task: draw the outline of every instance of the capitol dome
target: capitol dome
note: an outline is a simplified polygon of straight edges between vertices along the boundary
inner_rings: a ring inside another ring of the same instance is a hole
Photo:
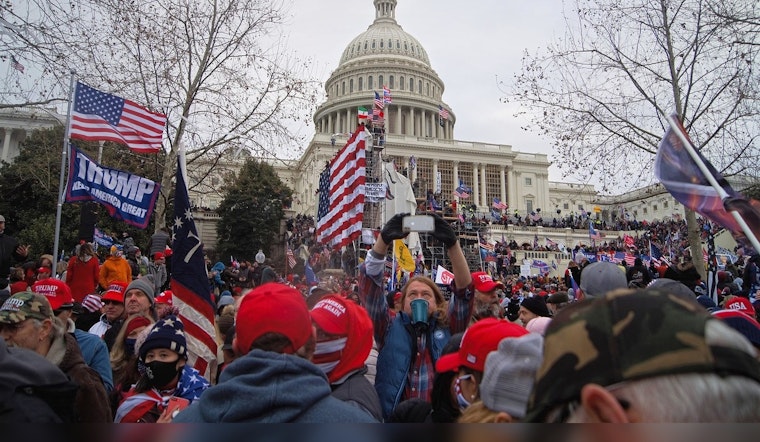
[[[313,118],[318,132],[326,134],[345,133],[353,131],[357,123],[358,108],[362,107],[371,110],[373,106],[374,92],[382,94],[384,86],[390,90],[392,101],[384,107],[385,131],[390,134],[451,140],[456,119],[454,112],[441,100],[445,87],[443,82],[432,68],[427,52],[418,40],[401,28],[395,17],[397,0],[373,0],[375,19],[366,30],[353,39],[344,50],[337,68],[332,73],[325,83],[326,101],[317,110]]]

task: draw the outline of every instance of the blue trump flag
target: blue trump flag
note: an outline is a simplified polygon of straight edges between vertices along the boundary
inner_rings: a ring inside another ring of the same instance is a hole
[[[144,229],[148,226],[161,185],[149,179],[120,170],[104,167],[92,160],[72,143],[70,148],[69,177],[65,200],[67,202],[96,201],[105,207],[111,217],[122,220],[128,224]]]

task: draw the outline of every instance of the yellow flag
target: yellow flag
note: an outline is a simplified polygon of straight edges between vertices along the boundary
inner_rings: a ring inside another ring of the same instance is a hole
[[[402,240],[394,240],[394,248],[395,258],[397,262],[398,267],[408,272],[414,272],[416,266],[414,260],[408,247],[404,244]]]

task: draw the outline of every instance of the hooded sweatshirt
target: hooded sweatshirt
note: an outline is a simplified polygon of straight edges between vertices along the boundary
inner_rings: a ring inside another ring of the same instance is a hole
[[[301,423],[361,423],[378,422],[365,412],[332,396],[330,386],[326,377],[314,364],[297,356],[259,350],[253,350],[226,367],[220,376],[219,383],[205,391],[201,398],[172,420],[177,423],[188,422],[220,423],[225,422],[278,423],[296,422]]]

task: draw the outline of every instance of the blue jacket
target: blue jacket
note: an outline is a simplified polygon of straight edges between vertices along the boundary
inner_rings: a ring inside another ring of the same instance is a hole
[[[79,329],[75,329],[74,336],[81,351],[85,363],[99,374],[103,382],[106,392],[110,394],[113,389],[113,378],[108,349],[104,341],[97,336]]]
[[[226,367],[220,376],[219,383],[205,391],[199,400],[192,403],[187,409],[176,416],[173,422],[204,423],[246,422],[255,423],[368,423],[377,421],[357,407],[347,404],[332,396],[329,381],[319,368],[310,362],[297,356],[257,350],[253,350]]]
[[[405,388],[409,370],[412,364],[413,346],[413,338],[406,326],[411,326],[411,319],[405,312],[399,312],[391,324],[385,337],[385,341],[377,360],[377,371],[375,385],[381,404],[384,416],[389,416],[401,400]],[[433,364],[438,360],[444,347],[450,338],[451,334],[447,326],[442,327],[432,322],[429,328],[427,340],[431,352]]]

